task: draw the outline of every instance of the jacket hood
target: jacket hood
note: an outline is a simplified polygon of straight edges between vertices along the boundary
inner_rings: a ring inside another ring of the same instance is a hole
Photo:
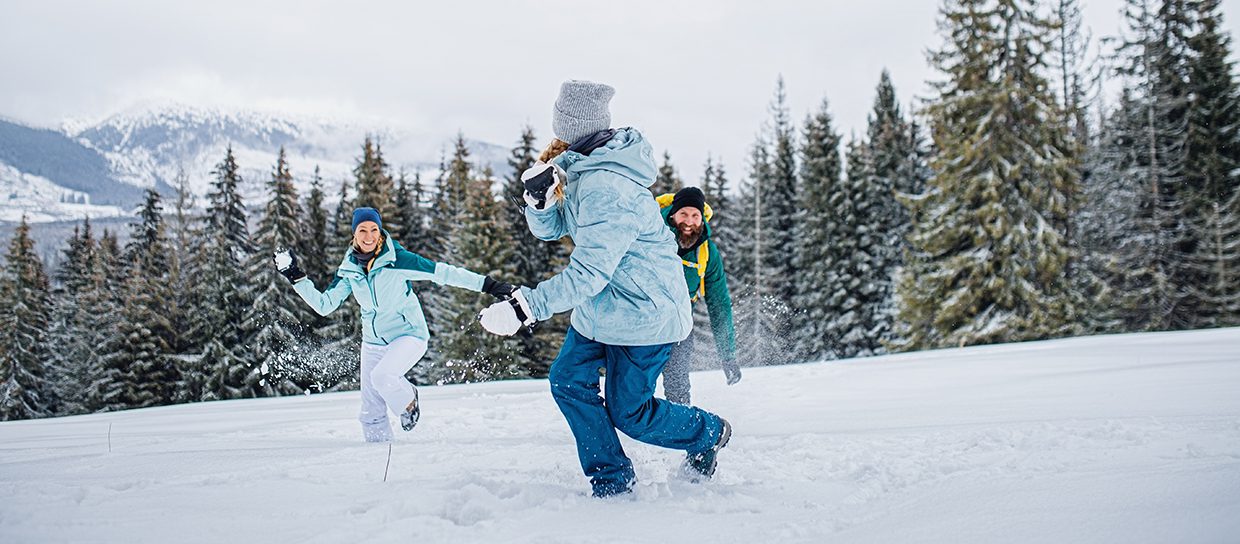
[[[632,128],[617,129],[612,139],[587,156],[574,151],[566,151],[554,160],[560,167],[571,174],[582,175],[588,172],[599,170],[609,171],[627,178],[647,189],[655,183],[656,173],[652,147],[636,129]]]

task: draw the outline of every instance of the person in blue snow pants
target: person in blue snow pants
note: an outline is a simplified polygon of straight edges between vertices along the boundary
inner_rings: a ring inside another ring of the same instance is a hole
[[[563,82],[553,110],[554,141],[522,178],[525,185],[526,219],[532,235],[549,242],[569,236],[575,244],[566,269],[533,287],[519,287],[509,298],[484,309],[479,318],[485,330],[506,336],[560,312],[572,310],[570,330],[548,376],[552,394],[575,438],[582,467],[598,498],[630,492],[635,481],[634,467],[621,446],[616,429],[644,443],[687,451],[686,472],[692,479],[709,478],[716,468],[716,453],[727,444],[732,429],[727,421],[700,408],[675,404],[653,396],[656,382],[675,343],[688,337],[693,321],[674,234],[668,229],[650,190],[656,173],[651,145],[633,128],[610,129],[609,102],[615,91],[610,86],[584,81]],[[606,372],[601,398],[599,369]]]

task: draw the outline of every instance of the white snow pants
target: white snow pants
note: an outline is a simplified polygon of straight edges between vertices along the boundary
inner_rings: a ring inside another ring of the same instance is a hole
[[[414,386],[403,376],[425,355],[428,346],[426,341],[410,336],[401,336],[386,346],[363,343],[361,349],[361,409],[359,415],[365,440],[369,442],[382,442],[392,440],[392,431],[388,419],[388,410],[395,414],[402,414],[415,397]]]

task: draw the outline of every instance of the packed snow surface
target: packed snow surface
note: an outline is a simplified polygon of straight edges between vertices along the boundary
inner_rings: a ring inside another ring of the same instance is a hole
[[[713,481],[695,485],[676,476],[683,454],[624,440],[640,480],[633,498],[602,501],[589,498],[569,431],[542,380],[421,388],[423,415],[419,426],[390,446],[360,441],[357,393],[206,403],[76,417],[0,424],[0,542],[592,542],[1197,542],[1240,542],[1240,328],[1207,331],[1113,336],[914,353],[848,361],[746,369],[742,383],[728,388],[720,371],[694,373],[694,402],[729,418],[736,430]]]

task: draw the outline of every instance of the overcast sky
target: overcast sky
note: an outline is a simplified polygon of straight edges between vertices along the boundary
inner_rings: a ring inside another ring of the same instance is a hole
[[[562,79],[592,79],[616,86],[612,125],[640,127],[658,151],[668,150],[685,178],[697,180],[707,153],[723,158],[733,181],[743,175],[748,146],[765,118],[778,75],[784,75],[793,116],[798,123],[826,97],[841,133],[862,132],[881,69],[889,69],[904,105],[925,94],[925,81],[937,76],[927,65],[925,52],[942,44],[935,27],[940,0],[801,1],[749,0],[562,2],[533,1],[367,2],[309,1],[110,1],[0,0],[0,116],[52,127],[69,117],[98,119],[139,102],[158,100],[379,121],[444,135],[445,140],[459,130],[472,138],[512,146],[525,123],[533,125],[541,141],[550,137],[550,110]],[[1085,0],[1085,19],[1095,35],[1114,35],[1119,27],[1121,0]],[[1225,27],[1235,35],[1238,0],[1224,0]]]

